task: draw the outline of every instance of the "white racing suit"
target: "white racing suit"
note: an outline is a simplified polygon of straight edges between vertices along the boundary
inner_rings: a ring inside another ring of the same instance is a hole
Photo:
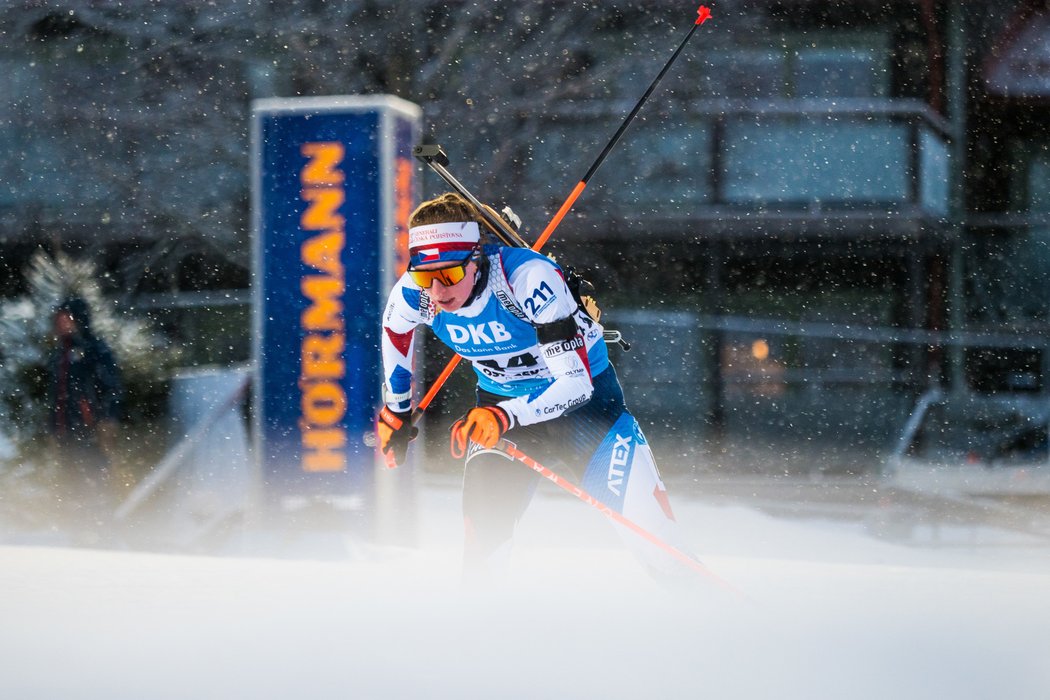
[[[547,256],[514,247],[484,246],[479,287],[461,310],[437,313],[427,294],[404,275],[391,292],[384,316],[382,338],[386,405],[393,411],[411,409],[413,332],[420,325],[429,325],[438,338],[472,364],[478,378],[477,404],[501,406],[511,417],[512,425],[504,437],[535,460],[557,471],[565,465],[583,489],[603,503],[670,544],[681,549],[676,524],[653,455],[636,421],[625,406],[622,391],[604,344],[602,327],[582,310],[568,288],[560,270]],[[481,574],[499,568],[507,557],[516,525],[532,497],[541,475],[501,453],[471,445],[466,455],[463,504],[466,531],[464,572]],[[655,574],[679,575],[682,564],[633,532],[618,526],[621,536],[648,569]]]

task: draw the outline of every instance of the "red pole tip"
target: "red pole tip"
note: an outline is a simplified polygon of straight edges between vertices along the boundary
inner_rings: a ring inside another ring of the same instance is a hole
[[[704,22],[711,17],[711,12],[709,8],[705,6],[701,5],[698,10],[698,17],[695,23],[696,25],[700,25]]]

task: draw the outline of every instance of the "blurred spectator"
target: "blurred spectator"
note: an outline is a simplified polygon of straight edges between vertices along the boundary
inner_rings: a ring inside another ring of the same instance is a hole
[[[61,493],[64,509],[72,518],[74,540],[92,543],[97,539],[100,529],[113,511],[112,487],[109,481],[123,395],[123,387],[119,369],[109,346],[92,332],[90,308],[81,297],[70,297],[56,307],[52,320],[57,343],[48,363],[50,430],[55,456],[63,478]]]

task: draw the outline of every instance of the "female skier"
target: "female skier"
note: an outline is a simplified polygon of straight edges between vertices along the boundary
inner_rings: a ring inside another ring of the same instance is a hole
[[[384,404],[377,418],[378,447],[400,464],[417,430],[411,425],[413,348],[415,328],[426,324],[444,344],[472,363],[478,379],[476,405],[451,426],[452,455],[464,457],[463,508],[465,523],[464,572],[469,577],[499,572],[506,564],[515,528],[541,477],[499,450],[500,440],[506,438],[539,462],[562,463],[570,468],[586,492],[676,547],[677,530],[664,487],[644,435],[627,407],[603,338],[603,328],[571,293],[560,268],[550,258],[527,249],[488,243],[481,230],[485,220],[460,194],[448,193],[421,204],[410,217],[409,268],[391,291],[383,319]],[[679,563],[626,529],[620,529],[622,537],[653,574],[676,574]]]

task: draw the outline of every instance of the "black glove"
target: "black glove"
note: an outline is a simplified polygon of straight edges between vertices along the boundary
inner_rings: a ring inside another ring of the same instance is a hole
[[[397,466],[405,461],[409,442],[417,437],[419,430],[411,422],[411,411],[395,412],[384,406],[377,415],[376,433],[380,450],[387,456],[388,466]],[[393,463],[389,463],[392,457]]]

